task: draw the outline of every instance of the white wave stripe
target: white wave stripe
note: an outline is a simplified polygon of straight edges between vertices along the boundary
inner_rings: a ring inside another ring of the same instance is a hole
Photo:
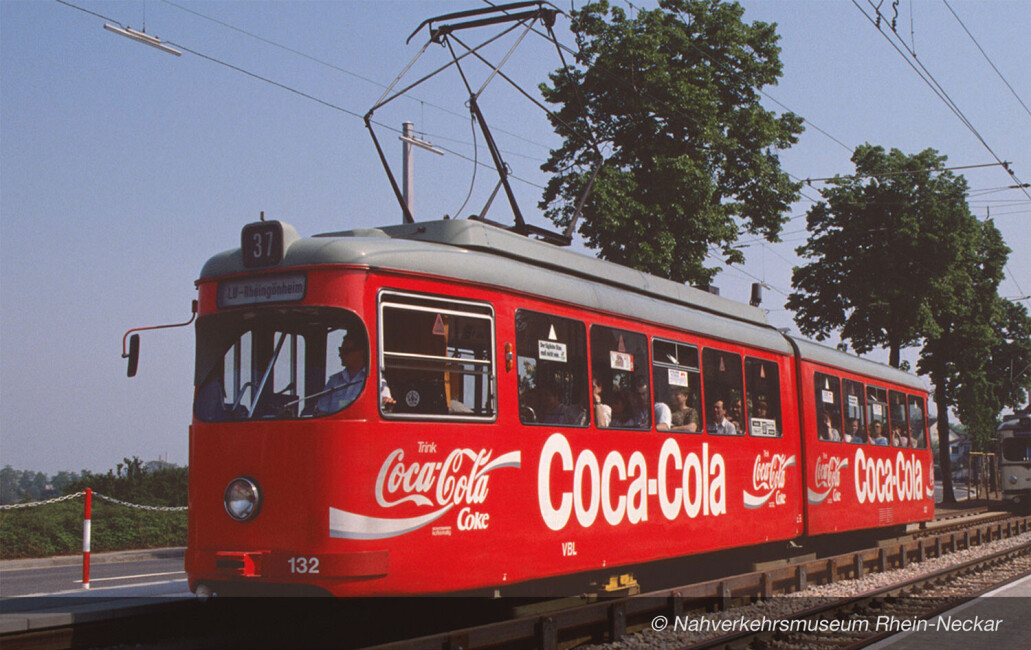
[[[455,504],[451,503],[446,506],[434,512],[415,517],[398,519],[370,517],[333,508],[329,508],[329,521],[330,537],[350,539],[381,539],[397,536],[413,531],[426,525],[439,518],[452,508]]]
[[[513,451],[500,456],[486,465],[480,473],[482,475],[495,469],[511,467],[518,468],[521,466],[521,451]]]
[[[772,490],[764,496],[757,496],[753,495],[746,490],[743,493],[744,506],[749,509],[756,509],[762,507],[772,496],[776,490]]]
[[[808,496],[808,503],[813,504],[819,504],[823,502],[828,497],[832,490],[828,490],[822,494],[815,491],[811,488],[807,488]]]

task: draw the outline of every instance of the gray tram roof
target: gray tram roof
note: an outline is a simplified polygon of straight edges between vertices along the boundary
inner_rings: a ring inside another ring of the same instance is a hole
[[[484,222],[469,220],[443,220],[318,234],[310,238],[300,238],[291,226],[285,224],[286,251],[278,268],[339,264],[424,273],[506,288],[606,312],[618,313],[719,339],[736,342],[786,354],[793,353],[788,338],[769,324],[763,310],[704,291],[520,235]],[[801,339],[795,339],[803,358],[924,390],[918,378],[890,367]],[[244,267],[240,248],[215,255],[202,267],[201,281],[252,270]]]

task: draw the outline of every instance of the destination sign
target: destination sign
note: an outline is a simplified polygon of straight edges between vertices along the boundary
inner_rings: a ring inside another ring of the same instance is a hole
[[[217,298],[217,304],[219,308],[223,308],[268,303],[298,301],[304,298],[306,291],[306,276],[302,273],[228,280],[219,283]]]

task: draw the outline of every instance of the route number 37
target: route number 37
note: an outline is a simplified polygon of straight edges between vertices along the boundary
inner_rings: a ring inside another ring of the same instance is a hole
[[[316,557],[292,557],[288,559],[291,574],[319,574],[319,559]]]

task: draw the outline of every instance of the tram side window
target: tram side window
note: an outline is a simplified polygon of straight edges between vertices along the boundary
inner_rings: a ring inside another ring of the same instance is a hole
[[[515,315],[517,365],[520,421],[526,424],[542,424],[568,426],[587,426],[589,403],[587,361],[586,328],[583,322],[521,309]]]
[[[657,429],[686,433],[700,432],[702,428],[699,410],[701,404],[700,393],[699,350],[694,346],[654,338],[652,345],[653,359],[653,384],[655,395],[655,420]],[[668,415],[669,423],[664,421]]]
[[[888,446],[888,429],[887,422],[888,414],[887,391],[883,388],[868,385],[866,390],[867,398],[867,410],[869,426],[869,441],[871,445]]]
[[[897,447],[910,447],[907,417],[907,410],[906,395],[896,391],[889,391],[889,398],[890,428],[891,431],[890,440],[891,445]]]
[[[236,311],[210,315],[198,322],[197,367],[194,411],[199,420],[211,422],[281,419],[327,415],[347,408],[361,395],[366,383],[368,348],[366,330],[357,316],[342,309],[297,307]]]
[[[419,295],[384,292],[380,297],[381,350],[380,355],[381,373],[392,396],[391,401],[381,401],[381,412],[388,417],[451,418],[487,420],[495,416],[495,386],[493,309],[487,304]]]
[[[865,404],[864,387],[862,383],[843,378],[843,387],[844,399],[843,406],[845,410],[845,426],[843,435],[845,442],[857,444],[866,442]]]
[[[647,338],[642,334],[626,330],[594,325],[591,329],[591,363],[594,393],[600,393],[601,403],[595,408],[596,426],[632,429],[647,429],[651,427],[654,406],[651,400],[650,389]]]
[[[816,409],[816,418],[818,439],[824,441],[841,442],[842,415],[840,381],[837,377],[817,372],[814,376],[814,385]]]
[[[748,430],[751,436],[772,437],[780,437],[783,431],[781,415],[779,368],[775,362],[746,357],[745,361],[746,403]]]
[[[915,449],[925,449],[927,445],[926,429],[925,424],[925,409],[924,398],[911,395],[908,396],[909,406],[909,442],[911,447]]]
[[[719,435],[744,435],[744,419],[748,414],[744,412],[742,363],[740,355],[706,347],[703,351],[703,389],[706,406],[706,429],[708,433]]]

